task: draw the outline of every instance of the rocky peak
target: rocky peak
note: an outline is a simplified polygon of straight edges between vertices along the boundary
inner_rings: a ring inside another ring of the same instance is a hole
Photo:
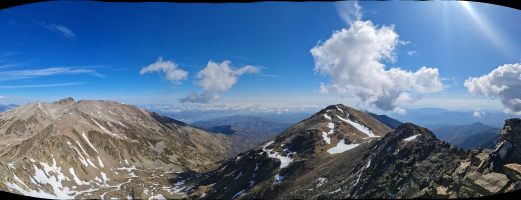
[[[62,99],[54,103],[61,104],[65,104],[71,102],[75,102],[75,101],[72,97],[69,97]]]
[[[393,133],[399,135],[398,137],[402,138],[406,140],[411,138],[414,137],[414,138],[419,136],[422,135],[426,136],[428,138],[432,138],[430,139],[436,138],[434,134],[429,130],[425,128],[416,125],[412,123],[404,123],[399,126],[396,129]]]
[[[521,163],[521,119],[517,118],[513,118],[511,119],[507,119],[503,128],[500,132],[499,135],[500,138],[493,153],[491,155],[491,161],[495,171],[502,171],[501,165],[508,163]]]

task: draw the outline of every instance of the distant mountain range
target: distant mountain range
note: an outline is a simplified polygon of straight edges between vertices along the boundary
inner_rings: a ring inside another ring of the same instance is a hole
[[[19,105],[11,104],[7,104],[5,105],[0,105],[0,112],[3,112],[16,107]]]
[[[370,115],[370,116],[378,120],[389,127],[393,129],[395,129],[401,125],[403,123],[386,115],[379,115],[374,113],[368,112],[366,113]]]
[[[479,148],[488,148],[490,149],[494,147],[498,138],[500,129],[496,128],[483,124],[479,122],[474,123],[465,125],[438,125],[429,127],[438,138],[445,141],[464,149]]]
[[[408,109],[406,114],[402,114],[390,113],[389,116],[402,122],[408,122],[417,124],[423,126],[428,127],[432,125],[459,125],[470,124],[475,122],[479,122],[489,126],[496,127],[502,127],[505,119],[518,117],[518,116],[507,114],[501,111],[482,111],[479,116],[474,115],[474,111],[454,111],[438,108],[422,108],[418,109]]]
[[[203,121],[198,121],[191,124],[193,125],[214,133],[222,133],[228,136],[241,151],[244,151],[254,147],[268,140],[274,136],[279,134],[291,125],[291,123],[282,123],[270,120],[263,117],[253,116],[231,116]]]

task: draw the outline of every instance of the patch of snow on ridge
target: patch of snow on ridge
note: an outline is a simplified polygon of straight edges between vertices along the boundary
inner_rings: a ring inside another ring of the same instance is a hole
[[[70,191],[68,187],[62,185],[61,181],[69,180],[69,178],[65,176],[61,173],[61,168],[57,167],[55,159],[53,157],[53,163],[50,167],[48,164],[40,162],[40,165],[43,166],[43,170],[38,168],[35,164],[35,172],[34,179],[41,185],[50,185],[54,194],[53,198],[62,199],[71,199],[75,197],[70,195],[76,192]]]
[[[271,141],[267,143],[262,147],[263,152],[266,152],[270,158],[275,158],[279,159],[281,163],[280,166],[281,169],[287,167],[293,160],[292,158],[284,156],[281,155],[277,152],[272,153],[273,150],[271,149],[266,149],[266,147],[274,143],[274,141]],[[294,152],[292,152],[288,154],[292,154]]]
[[[376,136],[370,129],[361,124],[351,120],[348,118],[346,119],[341,117],[337,115],[338,118],[343,121],[351,125],[361,132],[365,134],[369,137],[379,137],[381,136]],[[349,117],[349,116],[350,115],[346,116]]]
[[[327,144],[330,144],[331,140],[328,135],[333,134],[334,132],[334,127],[335,127],[331,120],[333,119],[331,117],[326,114],[328,113],[324,114],[324,117],[329,120],[328,125],[329,131],[327,133],[323,131],[322,134],[322,136],[324,140]]]
[[[404,139],[401,141],[410,141],[416,139],[419,135],[420,137],[420,134],[416,134],[416,135],[411,136]]]
[[[337,106],[336,106],[337,110],[338,110],[343,113],[345,112],[342,110]]]
[[[322,136],[324,140],[327,144],[330,144],[331,139],[329,138],[327,133],[326,132],[322,132]]]
[[[161,194],[157,194],[155,195],[150,197],[149,199],[158,199],[162,200],[167,199]]]
[[[247,190],[242,190],[238,192],[231,198],[232,200],[236,198],[237,197],[239,197],[243,195],[246,191]]]
[[[90,147],[95,151],[98,153],[97,151],[92,144],[88,138],[85,134],[85,132],[82,132],[82,136]]]
[[[281,183],[285,177],[278,174],[276,174],[274,178],[275,180],[274,184]]]
[[[101,168],[104,168],[104,165],[100,157],[98,155],[97,159],[98,157],[98,162]]]
[[[317,180],[320,182],[315,186],[318,187],[322,186],[327,179],[323,177],[319,177]]]
[[[73,168],[71,168],[73,167],[69,168],[69,171],[73,177],[73,179],[77,185],[89,185],[89,183],[87,182],[85,182],[79,179],[76,174]]]
[[[333,154],[343,153],[344,152],[350,150],[360,145],[358,144],[345,144],[345,140],[343,139],[339,141],[336,146],[331,148],[327,150],[328,153]]]
[[[96,120],[92,119],[99,128],[110,135],[111,135],[120,139],[124,139],[122,138],[118,135],[109,131],[109,130],[104,127],[97,122]]]
[[[328,115],[327,114],[327,113],[323,115],[327,120],[331,121],[333,119]]]

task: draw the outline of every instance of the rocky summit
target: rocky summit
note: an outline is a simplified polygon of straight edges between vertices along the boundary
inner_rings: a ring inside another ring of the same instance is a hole
[[[176,176],[175,172],[187,170],[200,171],[213,168],[219,160],[235,155],[236,151],[231,143],[223,135],[213,134],[169,118],[131,106],[111,101],[96,101],[88,100],[76,101],[70,97],[53,103],[36,102],[0,113],[0,180],[0,190],[36,197],[53,199],[90,198],[179,198],[184,196],[177,189],[169,184],[168,180]]]
[[[521,135],[519,118],[507,120],[501,134],[501,139],[494,150],[484,149],[466,151],[440,140],[428,129],[409,123],[402,124],[393,130],[367,114],[342,105],[333,105],[294,125],[272,140],[234,158],[226,160],[218,169],[204,173],[188,172],[175,179],[174,184],[179,186],[192,198],[247,199],[257,198],[268,199],[316,199],[349,198],[462,198],[485,196],[512,191],[520,189],[521,165],[517,162],[517,138]]]

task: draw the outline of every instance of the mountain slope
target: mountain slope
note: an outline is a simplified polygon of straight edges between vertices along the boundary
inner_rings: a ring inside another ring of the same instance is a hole
[[[211,133],[193,127],[187,124],[130,106],[111,101],[74,101],[71,97],[52,103],[32,103],[0,114],[0,157],[3,161],[0,165],[0,174],[2,178],[0,189],[31,196],[50,198],[125,198],[131,196],[146,198],[156,195],[173,198],[183,196],[174,189],[163,185],[168,185],[168,179],[176,176],[167,172],[192,169],[196,171],[211,169],[217,161],[233,155],[237,150],[232,148],[230,141],[224,136]]]
[[[395,129],[403,123],[386,115],[379,115],[374,113],[368,112],[366,113],[368,114],[374,118],[378,120],[389,127],[393,129]]]
[[[266,190],[273,184],[281,182],[294,176],[301,176],[309,168],[319,169],[328,167],[343,155],[363,149],[373,141],[383,136],[392,130],[377,120],[360,111],[341,105],[333,105],[292,126],[269,142],[242,154],[233,159],[227,161],[218,169],[202,176],[204,179],[193,178],[182,178],[177,180],[177,184],[193,181],[199,184],[198,190],[191,193],[202,195],[209,198],[220,198],[229,199],[248,190],[256,197],[271,198],[262,194],[275,192]],[[191,192],[189,188],[185,192]],[[190,186],[183,187],[190,188]]]
[[[520,148],[521,137],[521,120],[517,126],[509,125],[504,128],[505,135],[494,151],[486,150],[467,152],[438,139],[428,130],[410,123],[402,124],[393,131],[368,115],[347,107],[338,105],[329,107],[301,122],[291,127],[275,139],[237,157],[226,161],[216,170],[202,174],[193,174],[187,173],[175,180],[175,184],[181,186],[193,197],[232,199],[250,199],[254,198],[273,199],[315,199],[348,198],[412,198],[416,197],[433,198],[458,198],[482,196],[511,191],[521,188],[521,179],[516,178],[516,167],[508,167],[509,173],[501,168],[518,157],[513,157]],[[363,132],[343,122],[342,118],[358,122],[371,130],[377,137],[365,137]],[[325,139],[329,130],[334,130],[329,142]],[[518,166],[521,170],[521,165],[510,163],[509,165]]]

